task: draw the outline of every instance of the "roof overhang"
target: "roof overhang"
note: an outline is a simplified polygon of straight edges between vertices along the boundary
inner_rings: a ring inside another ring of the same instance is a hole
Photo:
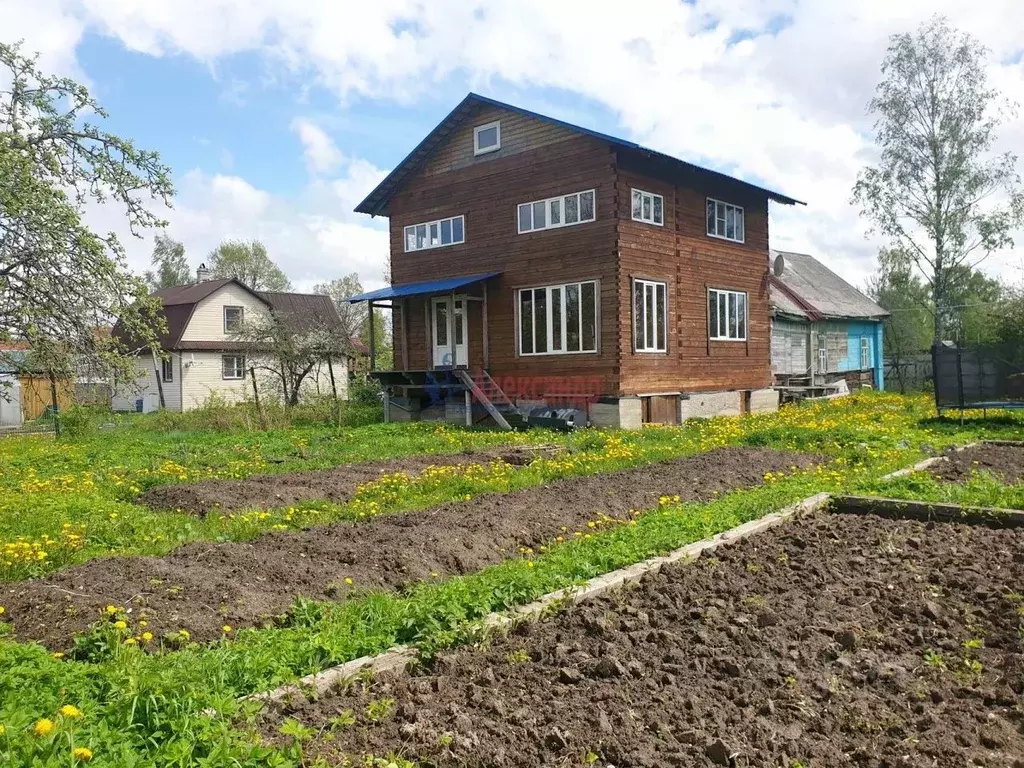
[[[713,175],[734,183],[741,184],[765,194],[769,199],[787,205],[806,204],[799,200],[772,190],[679,159],[644,147],[634,142],[619,138],[476,94],[470,93],[401,161],[354,210],[373,216],[386,214],[390,201],[411,177],[420,170],[435,150],[455,132],[464,122],[484,107],[491,106],[545,122],[606,143],[614,147],[635,152],[663,165],[674,172],[699,172]]]
[[[395,285],[351,297],[347,300],[349,303],[370,302],[414,296],[448,293],[457,289],[498,276],[500,272],[488,273],[399,285]]]

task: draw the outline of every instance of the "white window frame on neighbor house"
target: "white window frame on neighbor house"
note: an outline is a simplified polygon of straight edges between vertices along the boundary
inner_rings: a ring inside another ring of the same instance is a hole
[[[707,236],[738,243],[745,243],[745,212],[743,207],[708,197],[707,202],[706,218],[707,222]],[[728,235],[730,213],[732,214],[733,236]]]
[[[631,192],[631,212],[633,220],[660,226],[664,226],[664,199],[662,195],[633,188]],[[661,214],[660,220],[655,217],[656,201],[660,203]],[[647,203],[649,213],[645,213],[644,204]]]
[[[638,353],[667,353],[668,317],[667,282],[638,278],[633,280],[633,315],[634,351]]]
[[[558,228],[596,221],[596,190],[591,189],[546,199],[519,204],[516,210],[518,233],[521,234],[548,229]],[[590,212],[586,219],[583,215],[583,200],[587,195],[590,200]],[[570,210],[573,206],[574,202],[575,212],[573,221],[568,221]],[[540,226],[535,226],[538,219],[544,220]]]
[[[499,120],[474,127],[474,155],[480,155],[492,152],[497,151],[501,148],[501,125]],[[481,147],[480,142],[480,134],[491,129],[495,129],[496,140],[493,146]]]
[[[403,233],[404,237],[405,253],[450,246],[465,243],[465,218],[463,214],[438,220],[414,224],[404,227]],[[459,239],[455,239],[456,229],[460,232]],[[449,242],[444,242],[446,230]]]
[[[866,370],[872,367],[871,358],[870,339],[866,336],[860,338],[860,354],[861,370]]]
[[[245,356],[241,354],[225,354],[221,356],[222,368],[222,380],[242,380],[245,376]],[[231,371],[231,375],[229,375],[228,362],[230,360],[234,361]]]
[[[173,373],[173,358],[163,358],[161,361],[161,378],[163,383],[173,383],[174,378]]]
[[[726,289],[708,288],[708,307],[709,339],[715,341],[732,341],[743,342],[747,341],[747,327],[749,320],[749,304],[747,292]],[[740,325],[740,299],[742,299],[742,329]],[[720,301],[720,297],[725,297],[724,313]],[[731,321],[735,313],[736,317],[735,327]],[[726,325],[722,334],[722,322]],[[712,302],[713,295],[715,303],[713,309]],[[737,330],[734,336],[733,327]]]
[[[515,292],[515,311],[517,348],[520,356],[534,356],[596,354],[600,348],[600,286],[598,280],[583,280],[578,282],[522,288]],[[590,345],[585,345],[583,301],[584,290],[593,291],[593,336]],[[568,294],[575,291],[577,309],[576,328],[569,329],[569,307]],[[530,338],[524,340],[525,302],[529,295],[530,317]],[[538,294],[544,296],[543,316],[539,318],[536,310]],[[544,351],[537,351],[539,341],[543,341]],[[574,331],[576,349],[570,349],[574,345],[570,330]]]
[[[224,333],[230,333],[240,329],[244,321],[244,307],[235,305],[225,305],[223,308],[223,317]],[[238,316],[233,326],[229,321],[229,310],[237,310]]]

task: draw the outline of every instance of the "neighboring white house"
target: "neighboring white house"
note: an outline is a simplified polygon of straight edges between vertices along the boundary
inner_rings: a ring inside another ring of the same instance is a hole
[[[160,408],[159,390],[162,386],[165,407],[170,410],[190,410],[202,405],[215,395],[232,403],[253,396],[249,369],[255,365],[261,396],[281,396],[280,382],[260,370],[260,357],[250,343],[235,340],[231,334],[248,318],[273,311],[299,333],[315,324],[341,324],[330,297],[310,294],[256,292],[235,279],[203,279],[209,274],[202,267],[198,272],[199,282],[160,290],[152,294],[161,300],[168,330],[161,340],[164,357],[154,357],[148,349],[139,354],[138,377],[135,381],[115,382],[112,393],[112,409],[120,411],[150,411]],[[314,367],[299,389],[302,394],[331,394],[330,372],[326,361]],[[347,398],[348,373],[344,354],[331,363],[338,397]]]

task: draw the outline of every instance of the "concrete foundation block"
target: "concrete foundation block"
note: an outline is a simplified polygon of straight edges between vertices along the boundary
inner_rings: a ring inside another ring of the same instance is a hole
[[[779,392],[771,388],[755,390],[751,391],[751,402],[750,406],[752,412],[769,412],[778,410],[779,404]]]
[[[640,398],[634,397],[623,397],[612,403],[592,403],[589,408],[589,421],[592,426],[607,428],[638,429],[642,426],[642,404]]]
[[[691,394],[687,399],[680,399],[680,423],[689,418],[710,418],[718,416],[729,416],[740,415],[742,393],[738,391],[706,393]]]

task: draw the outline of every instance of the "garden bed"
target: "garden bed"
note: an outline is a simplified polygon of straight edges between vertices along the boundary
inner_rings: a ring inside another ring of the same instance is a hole
[[[1024,444],[984,442],[961,450],[949,451],[946,455],[946,459],[932,466],[929,470],[936,478],[944,482],[963,483],[970,479],[972,473],[981,471],[989,473],[1007,485],[1012,485],[1024,481]]]
[[[465,502],[445,504],[426,510],[370,518],[358,523],[337,523],[304,531],[269,534],[249,542],[187,544],[162,557],[104,558],[70,568],[41,579],[10,585],[1,599],[18,639],[38,641],[53,649],[68,649],[75,635],[94,623],[107,605],[130,607],[132,622],[144,617],[155,636],[185,628],[196,641],[220,638],[224,624],[237,628],[263,624],[288,610],[298,596],[330,600],[370,588],[398,589],[409,582],[471,573],[561,537],[567,538],[629,519],[635,511],[655,508],[663,495],[686,501],[709,500],[728,491],[762,484],[765,473],[781,473],[822,461],[822,457],[754,448],[727,448],[676,460],[592,476],[571,478],[505,494],[485,494]]]
[[[540,624],[527,624],[484,648],[441,653],[428,673],[385,675],[368,684],[358,683],[312,702],[292,701],[268,713],[263,735],[283,744],[302,734],[305,756],[340,760],[343,755],[396,754],[434,766],[481,765],[514,766],[599,764],[621,766],[896,766],[977,765],[1019,768],[1024,750],[1024,614],[1020,586],[1024,581],[1024,529],[882,518],[870,515],[823,513],[779,526],[683,565],[668,566],[627,591],[590,600]]]
[[[134,501],[155,509],[185,511],[202,517],[212,510],[266,509],[290,505],[300,501],[325,500],[340,504],[350,500],[360,485],[379,479],[383,474],[405,473],[414,476],[429,467],[487,463],[499,459],[515,466],[524,466],[539,455],[550,456],[554,449],[541,447],[508,447],[446,455],[421,455],[343,465],[323,470],[310,470],[271,475],[260,475],[241,480],[209,480],[196,483],[159,485],[144,492]]]

